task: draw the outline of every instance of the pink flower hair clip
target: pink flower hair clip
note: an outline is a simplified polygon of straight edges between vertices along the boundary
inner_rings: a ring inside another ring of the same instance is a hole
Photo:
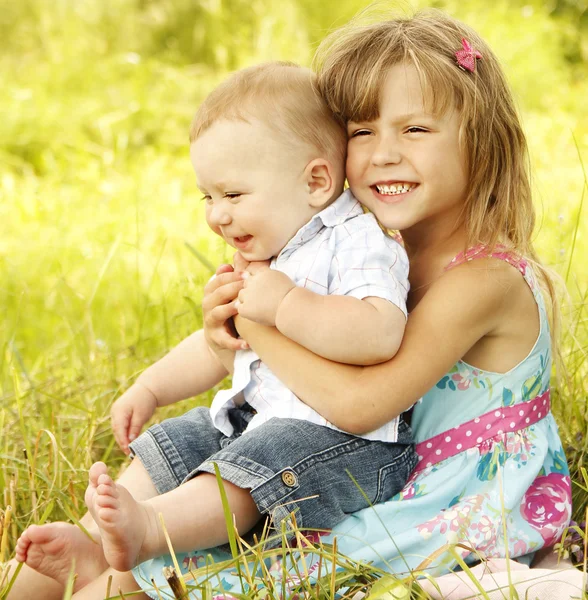
[[[468,41],[464,37],[462,40],[462,49],[458,50],[455,54],[458,66],[465,71],[475,72],[477,59],[482,59],[482,55],[479,51],[472,47]]]

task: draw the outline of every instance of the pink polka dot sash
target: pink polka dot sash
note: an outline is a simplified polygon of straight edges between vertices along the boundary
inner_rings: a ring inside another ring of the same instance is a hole
[[[470,449],[481,445],[491,439],[509,432],[514,432],[529,427],[547,416],[550,410],[550,390],[547,391],[531,400],[506,407],[502,407],[488,412],[450,430],[441,433],[427,440],[416,445],[416,450],[419,460],[414,472],[417,472]]]

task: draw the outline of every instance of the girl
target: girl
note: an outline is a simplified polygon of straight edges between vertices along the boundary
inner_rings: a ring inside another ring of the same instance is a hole
[[[410,316],[400,352],[381,366],[357,367],[329,362],[288,341],[275,330],[236,317],[237,330],[276,374],[301,399],[343,429],[356,434],[369,431],[411,407],[419,464],[405,489],[383,505],[354,514],[333,530],[341,553],[398,573],[416,568],[430,556],[429,571],[436,575],[457,566],[456,553],[471,563],[483,557],[517,557],[529,563],[535,551],[556,542],[571,517],[571,487],[568,468],[550,407],[551,346],[548,304],[555,304],[553,283],[539,262],[532,245],[534,214],[529,185],[526,142],[505,78],[494,54],[473,30],[440,12],[432,11],[364,27],[351,26],[333,33],[320,48],[318,62],[320,89],[331,108],[348,127],[347,177],[352,192],[387,228],[400,230],[410,258]],[[236,312],[229,285],[235,288],[239,273],[223,273],[208,294],[207,335],[220,347],[235,347],[224,322]],[[158,565],[148,564],[139,569],[143,576],[159,572]],[[460,541],[454,553],[437,551]]]

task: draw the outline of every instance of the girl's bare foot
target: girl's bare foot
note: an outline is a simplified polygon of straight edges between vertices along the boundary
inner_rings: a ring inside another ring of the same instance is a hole
[[[159,542],[159,530],[154,512],[146,503],[136,501],[126,488],[114,482],[108,474],[106,465],[98,461],[89,470],[89,483],[85,497],[86,504],[100,530],[104,556],[109,565],[119,571],[128,571],[141,561],[151,557],[149,553],[150,541]]]
[[[76,573],[76,580],[74,586],[74,591],[78,590],[100,575],[108,566],[99,541],[92,542],[76,525],[64,523],[54,523],[40,526],[33,525],[26,529],[20,537],[16,546],[16,558],[18,562],[23,562],[32,569],[65,585],[73,567]]]

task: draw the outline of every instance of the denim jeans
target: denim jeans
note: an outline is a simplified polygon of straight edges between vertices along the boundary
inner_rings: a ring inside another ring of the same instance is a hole
[[[390,443],[368,440],[302,420],[274,418],[250,431],[244,431],[252,415],[250,407],[232,409],[230,417],[235,429],[233,436],[227,437],[214,427],[207,408],[198,407],[180,417],[169,419],[151,427],[131,444],[132,453],[140,458],[159,493],[165,493],[203,472],[214,473],[213,463],[217,464],[222,478],[244,489],[249,489],[260,513],[270,516],[276,529],[294,511],[297,527],[305,529],[330,529],[351,513],[386,500],[402,489],[417,461],[409,425],[400,419],[398,442]]]

